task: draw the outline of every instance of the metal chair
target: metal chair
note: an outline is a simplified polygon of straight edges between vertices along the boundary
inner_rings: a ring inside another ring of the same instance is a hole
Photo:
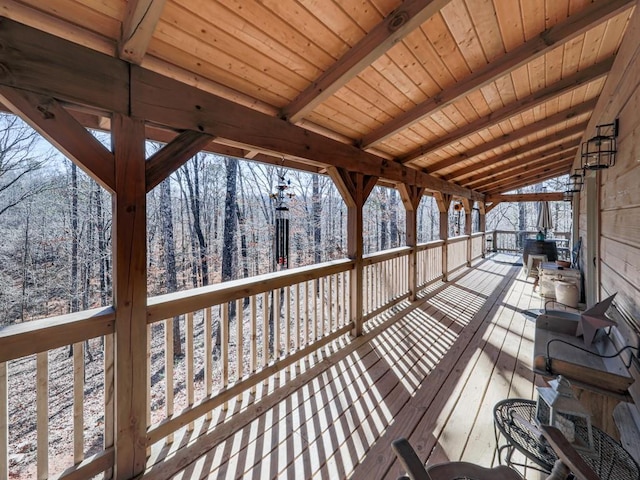
[[[476,480],[522,480],[521,475],[515,470],[506,466],[487,468],[466,462],[449,462],[425,467],[418,457],[410,443],[403,437],[392,442],[392,448],[406,473],[397,480],[457,480],[461,479]],[[559,457],[546,480],[563,480],[572,475],[579,480],[595,480],[599,478],[577,453],[573,447],[557,428],[548,426],[541,426],[544,435]]]

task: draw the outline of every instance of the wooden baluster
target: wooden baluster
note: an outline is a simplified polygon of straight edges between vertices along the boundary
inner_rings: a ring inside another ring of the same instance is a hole
[[[114,433],[115,421],[115,400],[114,395],[115,391],[114,362],[114,334],[109,334],[104,337],[103,353],[104,359],[104,437],[103,445],[105,450],[114,446],[115,432]],[[106,480],[111,479],[113,474],[113,469],[110,468],[105,471],[103,478]]]
[[[146,385],[146,408],[145,419],[147,428],[151,425],[151,378],[153,374],[151,367],[151,354],[152,336],[153,324],[147,324],[146,328],[147,332],[146,339],[146,372],[147,372],[145,381]],[[146,445],[146,454],[148,457],[151,453],[151,445]]]
[[[285,353],[288,357],[291,351],[291,287],[285,287]]]
[[[327,277],[328,285],[328,298],[327,300],[329,312],[328,313],[329,316],[328,321],[329,332],[333,331],[334,311],[334,305],[335,289],[333,286],[333,280],[334,280],[333,276]]]
[[[244,372],[244,353],[243,322],[243,299],[236,299],[236,344],[237,354],[236,359],[237,381],[239,381],[243,378]],[[238,401],[242,399],[242,392],[237,397]]]
[[[313,313],[312,334],[313,342],[317,341],[318,337],[318,302],[319,282],[317,278],[312,281],[313,306],[312,309]]]
[[[9,461],[8,454],[8,366],[7,362],[0,362],[0,480],[8,480],[8,465]]]
[[[303,337],[304,341],[303,344],[305,346],[310,343],[309,332],[310,307],[309,288],[309,282],[304,282],[304,298],[305,316],[303,320],[304,324],[303,325]]]
[[[74,398],[73,413],[74,427],[73,432],[74,442],[74,464],[80,463],[84,458],[84,419],[83,415],[84,403],[84,342],[74,343],[73,350],[73,394]]]
[[[169,418],[173,415],[174,411],[174,327],[174,321],[179,321],[171,318],[164,320],[165,374],[165,409],[166,417]],[[172,443],[174,438],[173,432],[166,437],[166,443]]]
[[[257,320],[257,300],[255,295],[250,296],[250,323],[250,365],[251,373],[255,373],[257,368],[257,334],[256,330]],[[256,386],[252,384],[251,389],[251,393],[255,394],[256,390]]]
[[[36,387],[37,395],[36,401],[37,417],[37,480],[45,480],[48,478],[48,432],[49,434],[48,407],[49,396],[48,387],[48,351],[37,353],[37,383]]]
[[[318,293],[320,301],[320,335],[324,337],[327,333],[326,319],[325,296],[325,291],[326,277],[319,278],[319,291]]]
[[[206,398],[211,398],[213,391],[213,348],[212,343],[213,339],[212,308],[209,307],[204,309],[204,350],[205,360],[204,365],[205,387],[205,392]],[[206,420],[211,420],[213,412],[209,411],[206,416]]]
[[[273,324],[274,332],[273,339],[274,337],[273,345],[274,349],[273,354],[274,359],[280,358],[280,316],[280,293],[281,289],[278,288],[272,292],[273,298]]]
[[[225,301],[222,305],[222,315],[220,321],[220,331],[221,337],[220,342],[221,352],[220,350],[221,362],[221,371],[222,389],[226,389],[229,382],[229,324],[230,320],[229,309],[229,303]],[[223,410],[227,410],[228,406],[228,402],[225,401],[223,405]]]
[[[294,347],[297,351],[300,347],[300,285],[298,282],[295,287],[295,297],[294,302],[295,302],[294,331]]]
[[[350,290],[350,277],[349,272],[342,272],[342,302],[343,318],[343,322],[342,326],[347,325],[350,321],[350,302],[346,299],[348,299],[348,293]]]
[[[269,362],[269,295],[267,291],[262,294],[262,311],[263,325],[262,338],[263,342],[262,349],[263,354],[262,357],[262,368],[265,369]],[[265,378],[263,383],[266,387],[269,382],[268,378]]]
[[[189,312],[186,317],[185,340],[186,348],[185,346],[186,362],[186,376],[185,380],[187,393],[187,404],[189,409],[194,403],[194,357],[193,312]],[[194,422],[190,422],[187,428],[191,432],[194,428]]]

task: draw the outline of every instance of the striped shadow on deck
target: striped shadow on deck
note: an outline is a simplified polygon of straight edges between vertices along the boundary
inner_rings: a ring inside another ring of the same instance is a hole
[[[144,478],[165,478],[162,472],[182,470],[172,478],[278,478],[299,479],[314,478],[395,479],[401,472],[390,447],[392,440],[402,436],[408,438],[422,459],[432,463],[450,460],[465,460],[488,466],[495,464],[492,410],[494,404],[506,397],[534,398],[534,377],[530,370],[533,341],[533,322],[521,311],[540,307],[540,299],[520,274],[520,266],[485,259],[473,268],[464,270],[451,282],[433,287],[428,295],[331,356],[298,372],[284,390],[220,425],[183,450],[196,449],[203,452],[197,461],[185,466],[180,451],[166,461],[161,471],[151,469]]]

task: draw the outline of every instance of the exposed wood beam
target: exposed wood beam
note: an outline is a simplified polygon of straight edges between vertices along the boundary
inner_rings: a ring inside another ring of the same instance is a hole
[[[491,195],[486,198],[487,202],[499,203],[504,202],[511,202],[515,203],[524,202],[551,201],[563,201],[564,192],[541,192],[540,193],[510,194]]]
[[[96,51],[109,55],[114,55],[116,48],[115,42],[111,39],[87,29],[55,17],[35,8],[27,6],[14,0],[2,0],[1,5],[1,15],[6,18],[10,19],[23,24],[27,24],[37,29],[48,32],[54,35],[88,47]],[[30,2],[36,6],[39,2]]]
[[[146,173],[146,188],[148,193],[187,161],[204,148],[213,140],[212,136],[204,133],[192,131],[185,131],[168,144],[154,154],[147,160],[145,165]]]
[[[408,34],[419,26],[444,7],[451,0],[405,0],[402,5],[393,11],[351,48],[287,106],[281,111],[281,116],[293,123],[298,122],[310,112],[319,104],[328,98]]]
[[[558,96],[566,94],[578,87],[602,77],[607,74],[613,63],[613,58],[609,58],[603,61],[524,98],[495,111],[488,115],[479,118],[475,121],[440,138],[436,141],[421,147],[408,154],[400,160],[404,163],[416,160],[468,136],[497,124],[519,114],[532,109]]]
[[[526,167],[518,173],[503,179],[488,181],[477,187],[482,191],[486,191],[492,188],[499,188],[503,185],[520,180],[525,180],[529,178],[533,175],[554,171],[560,167],[567,167],[572,161],[572,156],[566,156],[563,158],[557,159],[552,162],[546,162],[543,164],[539,164],[535,166]]]
[[[543,174],[539,174],[533,175],[525,179],[520,180],[507,184],[500,185],[500,187],[494,188],[486,192],[486,194],[490,195],[503,193],[523,187],[537,184],[543,181],[561,176],[569,173],[570,165],[563,166]]]
[[[467,150],[461,153],[426,166],[429,173],[434,173],[453,166],[462,161],[472,158],[526,137],[533,134],[554,126],[569,119],[591,112],[597,103],[597,98],[592,99],[578,105],[562,111],[536,122],[530,124],[506,134]]]
[[[9,73],[0,77],[0,85],[20,85],[27,90],[93,108],[133,115],[155,124],[177,131],[189,130],[198,131],[240,143],[272,154],[342,167],[395,182],[404,182],[435,191],[440,191],[477,200],[484,199],[482,195],[393,161],[387,160],[349,145],[331,139],[276,118],[118,59],[112,58],[6,19],[0,22],[0,36],[5,46],[0,52],[0,62]]]
[[[566,42],[590,29],[597,24],[603,22],[629,8],[634,4],[634,0],[598,0],[579,13],[571,16],[567,20],[548,29],[498,59],[494,60],[468,77],[425,101],[413,109],[397,117],[362,139],[361,143],[363,148],[367,148],[387,138],[438,110],[442,109],[459,99],[507,74],[512,71],[555,48],[560,43]]]
[[[566,161],[574,157],[577,149],[573,148],[565,152],[546,157],[535,156],[531,156],[528,161],[524,161],[516,167],[512,166],[511,168],[507,169],[500,167],[496,167],[496,169],[488,172],[483,172],[473,177],[475,181],[471,182],[468,178],[462,185],[469,187],[472,183],[475,188],[482,190],[493,184],[531,172],[537,169],[543,169],[562,161]]]
[[[127,113],[129,105],[129,64],[85,47],[4,18],[0,18],[0,34],[4,47],[0,51],[0,63],[5,66],[0,84],[17,87],[29,91],[107,112]]]
[[[67,157],[72,160],[103,187],[112,193],[115,189],[115,172],[114,155],[108,150],[92,135],[68,112],[55,99],[5,86],[0,86],[0,99],[15,114],[22,118]]]
[[[200,131],[275,154],[314,161],[397,182],[406,182],[422,187],[476,200],[482,199],[481,195],[399,163],[386,160],[352,146],[330,139],[287,122],[261,113],[136,66],[131,66],[132,93],[131,98],[131,111],[134,116],[162,125],[168,125],[175,129]]]
[[[148,45],[152,37],[164,7],[166,0],[128,0],[125,17],[122,23],[122,29],[121,36],[118,48],[120,58],[136,64],[141,64],[147,50]]]
[[[449,180],[455,178],[457,179],[475,172],[480,168],[484,168],[504,160],[510,159],[529,152],[559,142],[563,142],[556,147],[558,151],[562,151],[569,147],[576,146],[581,135],[586,127],[586,122],[561,131],[551,135],[511,150],[502,155],[490,158],[481,162],[474,163],[454,171],[442,177]]]

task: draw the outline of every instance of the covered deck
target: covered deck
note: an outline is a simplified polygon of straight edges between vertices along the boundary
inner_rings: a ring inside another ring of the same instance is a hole
[[[408,437],[423,459],[430,463],[461,459],[487,466],[496,465],[493,407],[496,402],[508,397],[535,398],[535,377],[531,370],[533,346],[534,318],[525,311],[541,307],[541,297],[532,291],[532,283],[524,278],[516,257],[499,254],[474,262],[474,267],[461,269],[449,283],[436,282],[413,304],[399,304],[394,310],[369,321],[361,338],[341,339],[342,349],[330,345],[296,365],[293,373],[284,371],[270,379],[266,389],[287,385],[229,418],[229,414],[240,409],[242,402],[230,401],[228,411],[216,409],[210,422],[195,427],[195,431],[211,430],[191,443],[186,428],[176,435],[175,444],[187,446],[178,450],[164,447],[152,453],[144,479],[172,478],[395,478],[402,473],[389,444],[398,437]]]
[[[10,461],[19,447],[10,408],[30,408],[34,446],[29,475],[41,479],[212,477],[257,478],[393,478],[400,472],[389,446],[393,439],[406,435],[427,462],[464,459],[487,466],[495,463],[491,407],[506,396],[532,397],[537,380],[531,372],[532,322],[522,311],[542,305],[518,266],[497,256],[486,257],[486,214],[501,202],[569,200],[573,209],[572,245],[582,238],[580,262],[588,305],[614,293],[620,320],[612,335],[618,348],[640,346],[640,192],[638,185],[640,21],[638,0],[536,1],[493,2],[473,0],[353,0],[349,1],[155,0],[105,1],[91,0],[4,0],[0,12],[0,99],[3,108],[21,117],[108,192],[112,201],[112,303],[106,307],[12,325],[0,330],[0,480],[11,479]],[[200,150],[329,176],[341,196],[347,213],[344,259],[152,297],[148,296],[147,195]],[[365,256],[363,245],[363,207],[376,184],[397,189],[407,213],[403,247]],[[613,125],[616,150],[605,165],[582,158],[581,147],[602,125]],[[416,211],[424,195],[434,196],[441,239],[420,245]],[[574,192],[512,194],[516,190],[578,171],[583,187]],[[50,413],[64,393],[74,400],[63,413],[74,435],[59,439]],[[177,361],[170,355],[174,321],[184,322],[184,357]],[[640,382],[629,391],[635,401],[622,425],[629,430],[640,424]],[[86,375],[83,350],[87,341],[100,345],[101,363]],[[452,238],[448,223],[453,209],[464,215],[464,231]],[[73,391],[57,391],[56,375],[72,376]],[[64,457],[49,456],[51,444],[65,441],[69,446]],[[102,145],[87,129],[109,131],[112,145]],[[15,405],[17,387],[33,395],[29,406]],[[165,144],[147,157],[146,140]],[[630,359],[629,375],[640,379],[640,367]],[[27,377],[19,367],[29,361],[33,367]],[[89,437],[90,421],[100,434]],[[73,345],[72,359],[61,356]]]

